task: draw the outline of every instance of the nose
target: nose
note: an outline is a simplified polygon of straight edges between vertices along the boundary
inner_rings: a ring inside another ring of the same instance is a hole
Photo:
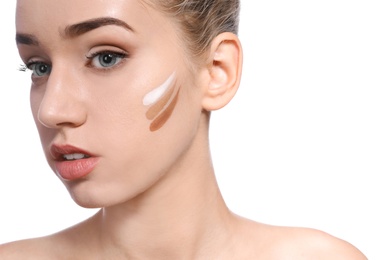
[[[72,127],[77,127],[81,125],[86,121],[87,115],[82,96],[82,83],[77,78],[74,72],[65,68],[60,68],[54,69],[54,66],[49,76],[44,89],[39,92],[41,103],[40,101],[37,118],[40,123],[48,128],[60,128],[65,126]]]

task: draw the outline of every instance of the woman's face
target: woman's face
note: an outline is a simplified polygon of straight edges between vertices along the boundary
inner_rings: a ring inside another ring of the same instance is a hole
[[[18,0],[16,22],[18,49],[23,60],[32,71],[31,108],[38,129],[45,154],[50,166],[63,182],[77,203],[87,207],[100,207],[120,203],[132,198],[146,190],[163,177],[168,170],[174,168],[178,158],[186,152],[196,134],[201,113],[201,91],[185,61],[183,45],[178,39],[176,28],[169,18],[136,0]]]

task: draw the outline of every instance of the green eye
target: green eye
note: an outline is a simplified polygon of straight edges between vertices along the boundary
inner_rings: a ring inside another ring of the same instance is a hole
[[[116,64],[118,64],[117,63],[119,59],[116,55],[110,54],[108,54],[98,55],[99,63],[102,67],[110,67]]]
[[[40,62],[34,62],[34,63],[27,65],[27,66],[32,72],[34,76],[41,77],[50,74],[51,70],[51,66],[47,64]]]

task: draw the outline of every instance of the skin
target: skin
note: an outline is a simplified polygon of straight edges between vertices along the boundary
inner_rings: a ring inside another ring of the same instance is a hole
[[[18,49],[24,62],[37,61],[52,65],[51,72],[39,77],[33,75],[31,91],[31,108],[49,165],[56,172],[54,161],[50,154],[51,144],[69,144],[87,150],[100,159],[92,173],[81,179],[71,181],[60,178],[75,201],[81,206],[102,208],[96,215],[79,224],[49,236],[10,243],[0,246],[0,259],[294,259],[366,259],[358,250],[348,243],[317,230],[271,226],[244,219],[230,212],[222,198],[216,182],[208,144],[209,111],[220,109],[231,100],[238,88],[241,74],[242,52],[239,41],[235,35],[226,32],[214,38],[208,56],[197,70],[190,64],[183,44],[177,34],[179,30],[166,16],[136,0],[57,0],[17,0],[16,32],[20,34],[31,35],[40,43],[19,39]],[[146,117],[149,107],[142,104],[144,96],[167,79],[173,70],[176,74],[177,100],[168,119],[156,131],[151,131],[150,120]],[[113,17],[127,23],[132,29],[117,25],[106,25],[78,36],[66,34],[64,30],[67,26],[100,17]],[[86,58],[97,51],[115,51],[129,54],[108,69],[100,68],[96,60],[91,64]]]

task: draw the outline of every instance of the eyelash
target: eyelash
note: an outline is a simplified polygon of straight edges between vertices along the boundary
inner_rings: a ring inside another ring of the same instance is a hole
[[[27,64],[20,64],[18,70],[22,72],[27,72],[25,71],[29,70]]]
[[[33,62],[28,62],[24,64],[20,64],[18,70],[22,72],[26,72],[27,71],[32,70],[31,67],[36,64],[46,64],[43,62],[31,61]]]

